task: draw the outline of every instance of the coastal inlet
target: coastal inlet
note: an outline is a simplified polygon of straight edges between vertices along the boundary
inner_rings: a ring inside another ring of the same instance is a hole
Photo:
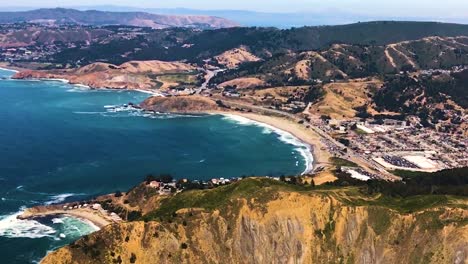
[[[59,203],[87,200],[98,195],[126,190],[138,183],[148,174],[168,173],[175,177],[204,180],[223,177],[228,178],[246,175],[298,175],[305,171],[310,160],[306,160],[304,153],[308,146],[292,136],[251,121],[218,115],[150,115],[138,110],[113,111],[130,102],[138,103],[147,98],[147,94],[134,91],[123,91],[91,90],[57,81],[10,80],[11,72],[0,71],[0,76],[5,77],[0,83],[0,94],[2,101],[0,108],[0,121],[2,125],[0,132],[0,250],[4,263],[29,263],[40,260],[48,251],[66,244],[80,236],[93,231],[95,227],[75,218],[61,216],[36,220],[21,220],[16,218],[24,209],[52,202]],[[64,230],[75,230],[70,235]]]

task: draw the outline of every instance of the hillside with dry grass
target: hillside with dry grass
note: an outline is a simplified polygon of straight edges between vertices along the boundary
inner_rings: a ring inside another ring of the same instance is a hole
[[[188,191],[162,200],[155,210],[143,216],[144,220],[112,225],[49,254],[41,263],[220,263],[286,263],[290,262],[311,263],[339,262],[348,263],[462,263],[468,260],[467,248],[468,232],[466,220],[468,216],[466,199],[447,196],[418,196],[404,199],[388,198],[381,195],[366,195],[359,193],[355,187],[311,189],[265,179],[247,179],[234,184],[210,190],[200,190]]]
[[[48,71],[44,70],[28,70],[17,73],[13,78],[18,79],[66,79],[72,84],[79,84],[88,86],[92,88],[132,89],[158,90],[176,86],[182,83],[186,83],[194,85],[198,82],[197,75],[198,73],[196,67],[186,63],[178,62],[148,61],[131,61],[120,65],[116,65],[105,63],[94,63],[80,68],[67,70],[52,70]]]
[[[377,75],[397,73],[401,71],[415,71],[425,69],[448,69],[453,66],[468,64],[468,37],[462,36],[460,37],[430,37],[418,40],[400,42],[383,46],[363,45],[335,44],[328,48],[318,51],[292,52],[276,55],[262,62],[254,62],[226,72],[213,79],[213,83],[220,83],[239,78],[257,78],[265,82],[265,87],[307,84],[313,84],[319,81],[341,80],[359,78]]]

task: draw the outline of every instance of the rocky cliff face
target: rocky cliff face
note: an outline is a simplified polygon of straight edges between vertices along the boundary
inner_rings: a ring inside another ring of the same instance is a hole
[[[379,206],[353,206],[325,192],[313,192],[305,193],[282,191],[273,194],[234,199],[221,208],[212,210],[194,209],[180,209],[169,217],[161,217],[158,221],[134,222],[109,226],[102,230],[48,255],[42,262],[46,264],[53,263],[466,263],[468,259],[468,229],[466,222],[468,211],[464,209],[450,208],[435,208],[407,214]]]

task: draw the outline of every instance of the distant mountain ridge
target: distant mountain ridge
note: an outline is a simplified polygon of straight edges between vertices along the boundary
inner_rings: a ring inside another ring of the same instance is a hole
[[[198,31],[183,29],[165,29],[152,32],[138,39],[107,41],[93,44],[89,47],[68,49],[54,56],[54,60],[61,63],[65,62],[72,63],[80,59],[85,65],[97,61],[106,61],[117,65],[130,60],[186,60],[195,62],[214,57],[226,51],[244,46],[249,48],[250,53],[262,59],[267,59],[276,54],[292,52],[309,51],[328,48],[332,44],[367,45],[384,45],[434,36],[447,37],[468,36],[468,25],[427,22],[403,22],[381,21],[337,26],[304,27],[286,30],[281,30],[273,28],[233,28],[213,30]],[[127,54],[123,58],[121,54]],[[177,39],[173,37],[176,33]]]
[[[165,15],[153,14],[142,12],[113,12],[92,10],[82,11],[73,9],[57,8],[52,9],[38,9],[29,11],[11,12],[0,12],[0,23],[36,22],[41,23],[66,24],[75,24],[99,26],[104,25],[125,25],[147,27],[158,29],[172,27],[184,27],[206,29],[210,29],[234,27],[239,25],[235,22],[223,18],[211,16],[191,15]]]
[[[112,5],[76,5],[68,7],[79,10],[94,10],[116,12],[145,12],[154,14],[169,15],[199,15],[221,17],[237,22],[243,26],[255,26],[285,28],[324,25],[334,25],[354,23],[360,21],[362,22],[380,20],[415,21],[433,21],[457,23],[468,23],[468,16],[457,16],[453,17],[449,16],[435,18],[433,17],[426,17],[416,14],[412,16],[405,16],[391,15],[387,16],[368,14],[362,14],[357,11],[353,12],[342,10],[338,8],[330,9],[317,9],[312,11],[294,12],[266,12],[246,10],[236,10],[224,9],[211,10],[184,8],[152,8]],[[0,7],[0,11],[26,11],[32,8],[8,6],[6,7]]]

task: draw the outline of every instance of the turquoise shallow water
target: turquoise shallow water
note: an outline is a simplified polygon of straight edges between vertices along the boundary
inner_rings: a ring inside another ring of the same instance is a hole
[[[148,95],[136,92],[92,91],[59,82],[0,80],[0,252],[3,263],[29,263],[39,260],[48,251],[68,243],[95,229],[91,225],[68,217],[45,219],[41,222],[15,220],[16,214],[26,207],[47,203],[81,199],[118,190],[126,190],[141,181],[146,174],[172,173],[176,178],[207,179],[215,177],[233,177],[245,175],[266,175],[299,174],[306,169],[306,159],[304,155],[307,149],[291,136],[243,119],[215,115],[211,116],[182,116],[168,115],[150,116],[134,111],[111,112],[109,106],[141,101]],[[8,77],[12,72],[0,71],[0,77]]]

